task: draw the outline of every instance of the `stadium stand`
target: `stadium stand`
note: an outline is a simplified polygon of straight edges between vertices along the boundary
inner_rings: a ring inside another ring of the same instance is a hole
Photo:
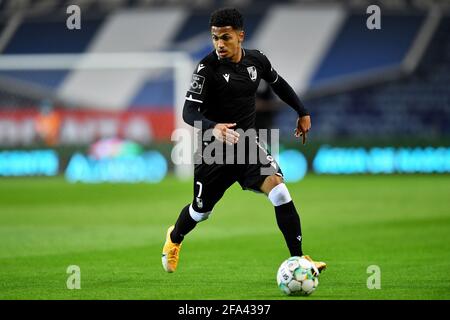
[[[324,97],[308,99],[305,101],[312,113],[314,121],[314,130],[312,134],[319,139],[327,139],[344,138],[375,139],[392,137],[433,139],[445,137],[449,137],[450,133],[450,17],[445,17],[441,21],[421,62],[414,72],[399,79],[376,85]],[[286,109],[278,115],[277,122],[283,128],[283,132],[287,135],[291,133],[290,120],[293,114]]]

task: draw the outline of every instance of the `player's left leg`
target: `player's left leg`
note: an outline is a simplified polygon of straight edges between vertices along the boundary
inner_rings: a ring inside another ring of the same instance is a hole
[[[258,162],[254,163],[248,162],[244,167],[243,173],[239,180],[238,180],[243,189],[249,189],[258,192],[262,192],[266,194],[274,206],[275,210],[277,224],[283,234],[291,256],[303,256],[302,245],[302,237],[300,219],[288,190],[283,181],[283,174],[278,164],[268,151],[259,141],[259,139],[255,139],[254,145],[250,139],[248,153],[253,155],[256,146]]]
[[[250,164],[245,167],[243,176],[238,180],[243,188],[265,193],[274,206],[277,224],[284,237],[291,256],[302,256],[308,260],[312,261],[311,257],[303,255],[302,244],[302,234],[300,218],[287,187],[284,183],[282,171],[279,166],[266,150],[260,147],[265,152],[263,156],[270,162],[266,163]],[[320,272],[326,268],[326,264],[322,262],[314,262],[317,268]]]
[[[302,247],[302,236],[300,219],[287,187],[284,183],[280,174],[275,174],[266,177],[260,188],[260,190],[266,194],[274,206],[278,226],[283,234],[291,256],[302,256],[314,263],[319,271],[323,271],[326,267],[325,262],[314,262],[310,257],[303,254]]]
[[[287,187],[283,182],[282,176],[276,175],[267,176],[259,189],[266,194],[273,205],[275,210],[276,220],[279,228],[283,234],[291,256],[303,256],[302,245],[302,236],[300,219]]]

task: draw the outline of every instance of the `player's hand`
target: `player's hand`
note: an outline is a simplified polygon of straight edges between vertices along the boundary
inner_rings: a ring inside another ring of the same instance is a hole
[[[303,146],[306,142],[306,139],[307,133],[310,129],[311,127],[311,121],[310,116],[302,116],[304,117],[299,117],[297,120],[297,127],[295,130],[295,137],[299,137],[302,136],[302,142]]]
[[[219,141],[224,142],[229,145],[235,144],[238,142],[239,138],[239,133],[232,129],[230,129],[236,126],[236,123],[218,123],[220,124],[216,124],[213,130],[213,134]]]

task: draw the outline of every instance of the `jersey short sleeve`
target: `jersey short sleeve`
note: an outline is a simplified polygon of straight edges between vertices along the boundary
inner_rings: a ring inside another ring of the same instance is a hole
[[[277,81],[278,77],[278,76],[277,72],[273,68],[270,61],[269,60],[263,52],[259,51],[260,55],[260,58],[262,62],[263,67],[263,71],[262,78],[268,82],[269,83],[273,83]]]

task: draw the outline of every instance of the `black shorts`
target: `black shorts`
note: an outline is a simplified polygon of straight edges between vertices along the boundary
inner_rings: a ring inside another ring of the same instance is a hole
[[[267,176],[276,175],[283,177],[282,171],[277,163],[266,149],[263,149],[263,159],[258,159],[257,163],[233,164],[211,164],[201,163],[195,165],[194,174],[194,184],[193,188],[194,192],[192,204],[194,210],[198,212],[208,212],[212,210],[216,203],[220,200],[227,189],[237,181],[244,190],[251,190],[257,192],[261,192],[260,188]]]

